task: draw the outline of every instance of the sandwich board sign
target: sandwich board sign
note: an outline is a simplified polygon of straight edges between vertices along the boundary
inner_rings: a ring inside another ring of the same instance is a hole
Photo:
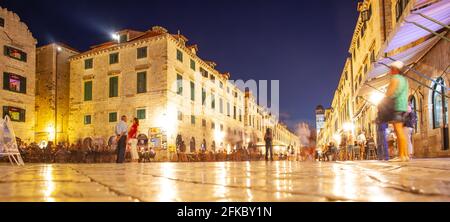
[[[8,115],[6,115],[4,119],[0,119],[0,157],[4,156],[8,157],[11,164],[24,165],[24,163],[18,148],[15,135],[12,126],[11,121]]]

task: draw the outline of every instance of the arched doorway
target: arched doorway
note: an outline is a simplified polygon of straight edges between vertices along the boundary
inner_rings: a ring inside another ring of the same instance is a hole
[[[446,150],[449,148],[448,121],[447,119],[448,113],[448,103],[445,97],[446,91],[444,87],[445,83],[444,78],[440,77],[436,79],[436,80],[432,87],[433,89],[431,98],[432,108],[432,121],[433,129],[442,128],[443,138],[443,149]]]

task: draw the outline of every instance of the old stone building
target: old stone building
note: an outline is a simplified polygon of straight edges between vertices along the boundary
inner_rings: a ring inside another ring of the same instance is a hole
[[[36,53],[36,128],[35,130],[37,142],[45,141],[60,142],[68,142],[69,100],[70,76],[70,66],[68,58],[79,53],[76,50],[62,43],[53,43],[37,48]],[[54,100],[57,96],[57,101]]]
[[[81,53],[70,58],[70,96],[69,139],[72,143],[81,138],[92,137],[108,138],[114,134],[114,127],[121,116],[136,117],[140,120],[140,134],[148,136],[153,146],[165,148],[169,145],[174,145],[177,137],[181,136],[190,151],[190,144],[198,150],[203,143],[208,150],[219,149],[230,151],[234,148],[244,146],[252,140],[261,141],[261,133],[263,129],[263,118],[267,116],[258,111],[263,109],[253,101],[249,103],[249,97],[230,81],[230,74],[217,71],[214,62],[203,60],[197,56],[198,45],[188,45],[188,39],[180,34],[170,34],[166,29],[157,26],[145,32],[124,30],[113,35],[116,40],[92,47],[89,51]],[[295,140],[295,135],[290,134],[289,138]],[[256,132],[257,138],[250,138]],[[250,108],[246,109],[246,104],[251,104]],[[244,124],[252,118],[252,123]],[[277,122],[271,122],[272,126],[276,126]]]
[[[34,141],[35,121],[35,54],[37,41],[29,30],[26,24],[21,21],[18,15],[4,8],[0,8],[0,46],[3,52],[0,58],[0,72],[2,76],[2,87],[0,91],[0,102],[2,117],[9,115],[12,121],[16,136],[24,141],[29,143]]]
[[[323,146],[329,142],[337,142],[345,131],[345,125],[352,126],[352,135],[364,131],[368,137],[376,137],[376,127],[374,123],[377,111],[376,104],[382,99],[390,80],[387,66],[394,61],[401,61],[407,66],[405,74],[409,81],[409,101],[415,111],[419,116],[417,128],[414,132],[414,151],[416,157],[441,157],[450,155],[448,140],[449,136],[447,120],[448,114],[446,106],[448,99],[446,95],[442,98],[441,93],[445,94],[448,85],[449,57],[450,53],[448,27],[450,23],[450,1],[398,0],[365,0],[360,3],[359,7],[360,13],[349,51],[350,55],[347,61],[332,103],[331,112],[326,121],[327,132],[319,136]],[[343,113],[347,113],[341,101],[345,98],[348,91],[350,91],[349,115],[339,116]],[[343,76],[348,74],[352,77],[347,80],[350,85],[343,83]]]

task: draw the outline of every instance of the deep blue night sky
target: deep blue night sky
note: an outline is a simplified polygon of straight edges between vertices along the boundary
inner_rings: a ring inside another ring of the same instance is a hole
[[[128,28],[145,31],[155,25],[166,27],[170,32],[175,33],[179,30],[190,39],[189,44],[199,44],[199,54],[202,59],[216,61],[218,70],[231,73],[233,79],[280,80],[281,94],[280,107],[283,119],[292,127],[298,122],[305,121],[312,123],[314,119],[314,109],[319,104],[329,106],[347,55],[350,41],[357,19],[357,0],[316,0],[312,1],[254,0],[241,1],[225,0],[192,0],[188,1],[138,0],[117,1],[89,0],[1,0],[0,5],[18,13],[22,20],[26,22],[40,46],[53,41],[59,41],[83,51],[90,46],[109,40],[111,31]]]

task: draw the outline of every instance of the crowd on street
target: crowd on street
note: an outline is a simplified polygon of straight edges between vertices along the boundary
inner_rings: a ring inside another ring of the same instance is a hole
[[[315,159],[319,161],[329,161],[376,160],[399,162],[409,161],[414,155],[414,149],[412,141],[412,136],[417,123],[417,118],[416,114],[412,108],[412,104],[408,104],[407,96],[408,86],[408,82],[402,74],[405,68],[403,62],[397,61],[390,65],[391,80],[384,98],[378,105],[378,116],[375,122],[377,128],[376,137],[372,134],[367,136],[365,131],[361,130],[355,139],[352,132],[343,132],[339,142],[333,141],[320,149],[316,150]]]

